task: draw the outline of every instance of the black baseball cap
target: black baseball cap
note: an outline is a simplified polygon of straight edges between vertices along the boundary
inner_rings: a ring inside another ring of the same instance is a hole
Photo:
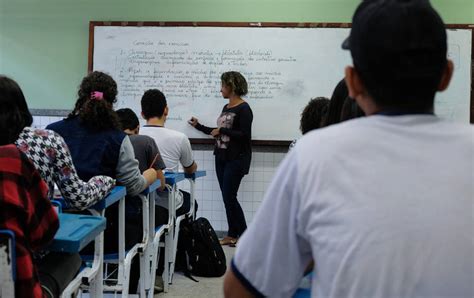
[[[364,0],[357,8],[353,18],[350,36],[342,43],[342,48],[350,50],[354,65],[366,85],[378,85],[398,81],[409,81],[414,78],[428,77],[441,74],[447,62],[447,39],[445,26],[440,16],[433,8],[428,0]]]

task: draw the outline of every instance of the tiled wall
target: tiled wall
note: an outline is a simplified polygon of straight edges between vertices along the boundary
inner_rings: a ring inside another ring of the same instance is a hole
[[[44,116],[33,116],[33,122],[32,126],[38,128],[45,128],[48,124],[64,119],[64,117],[60,117]]]
[[[254,215],[261,203],[264,193],[268,186],[278,165],[284,157],[285,153],[258,152],[254,152],[249,174],[243,178],[238,194],[238,198],[243,210],[248,224],[252,220]],[[211,222],[215,230],[224,231],[228,228],[224,206],[214,167],[214,157],[212,151],[200,151],[194,151],[195,160],[198,165],[198,169],[206,170],[207,176],[197,180],[196,185],[196,196],[199,206],[197,217],[202,216],[208,218]],[[181,188],[186,189],[188,183],[184,182]]]
[[[227,231],[227,221],[223,202],[214,167],[214,157],[211,150],[194,150],[194,157],[199,170],[206,170],[207,176],[198,179],[196,183],[196,198],[199,204],[198,217],[206,217],[211,223],[216,231]],[[247,223],[251,222],[255,213],[260,206],[264,193],[268,186],[278,165],[284,157],[286,153],[262,152],[253,152],[251,167],[249,174],[244,177],[239,189],[238,198],[244,211]],[[34,116],[33,127],[43,128],[50,123],[63,119],[63,117]],[[181,182],[180,188],[185,189],[189,189],[187,182]]]

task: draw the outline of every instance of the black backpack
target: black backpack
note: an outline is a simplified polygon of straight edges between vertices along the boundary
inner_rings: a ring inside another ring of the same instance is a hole
[[[175,270],[184,272],[189,278],[191,274],[204,277],[221,277],[226,272],[226,258],[223,250],[218,240],[216,233],[207,219],[201,217],[194,221],[187,219],[181,222],[180,230],[179,234]]]

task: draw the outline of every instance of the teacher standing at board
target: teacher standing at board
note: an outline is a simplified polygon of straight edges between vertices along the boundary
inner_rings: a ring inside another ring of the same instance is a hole
[[[220,240],[220,244],[234,246],[247,227],[243,211],[237,199],[237,193],[242,179],[244,175],[248,174],[251,160],[251,130],[253,118],[253,113],[248,103],[240,97],[247,94],[248,90],[248,86],[244,76],[237,71],[224,72],[221,76],[221,92],[223,97],[228,99],[229,103],[224,106],[220,115],[217,120],[217,128],[213,128],[201,125],[196,117],[192,117],[189,123],[198,130],[213,136],[216,140],[214,152],[216,173],[222,194],[226,211],[228,226],[228,235]]]

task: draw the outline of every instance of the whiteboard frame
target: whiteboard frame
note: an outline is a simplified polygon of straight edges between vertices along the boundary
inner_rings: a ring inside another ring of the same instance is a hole
[[[88,68],[88,73],[93,72],[94,34],[96,26],[124,26],[139,27],[143,26],[150,27],[245,27],[262,28],[266,27],[297,28],[351,28],[351,23],[297,23],[275,22],[170,22],[148,21],[90,21],[89,26]],[[471,56],[471,87],[470,110],[470,123],[474,124],[474,24],[447,24],[446,29],[466,29],[471,30],[472,37],[471,40],[471,47],[472,51]],[[273,146],[288,146],[292,141],[252,140],[252,145]],[[215,140],[207,138],[203,139],[199,138],[190,138],[192,144],[213,144]]]

